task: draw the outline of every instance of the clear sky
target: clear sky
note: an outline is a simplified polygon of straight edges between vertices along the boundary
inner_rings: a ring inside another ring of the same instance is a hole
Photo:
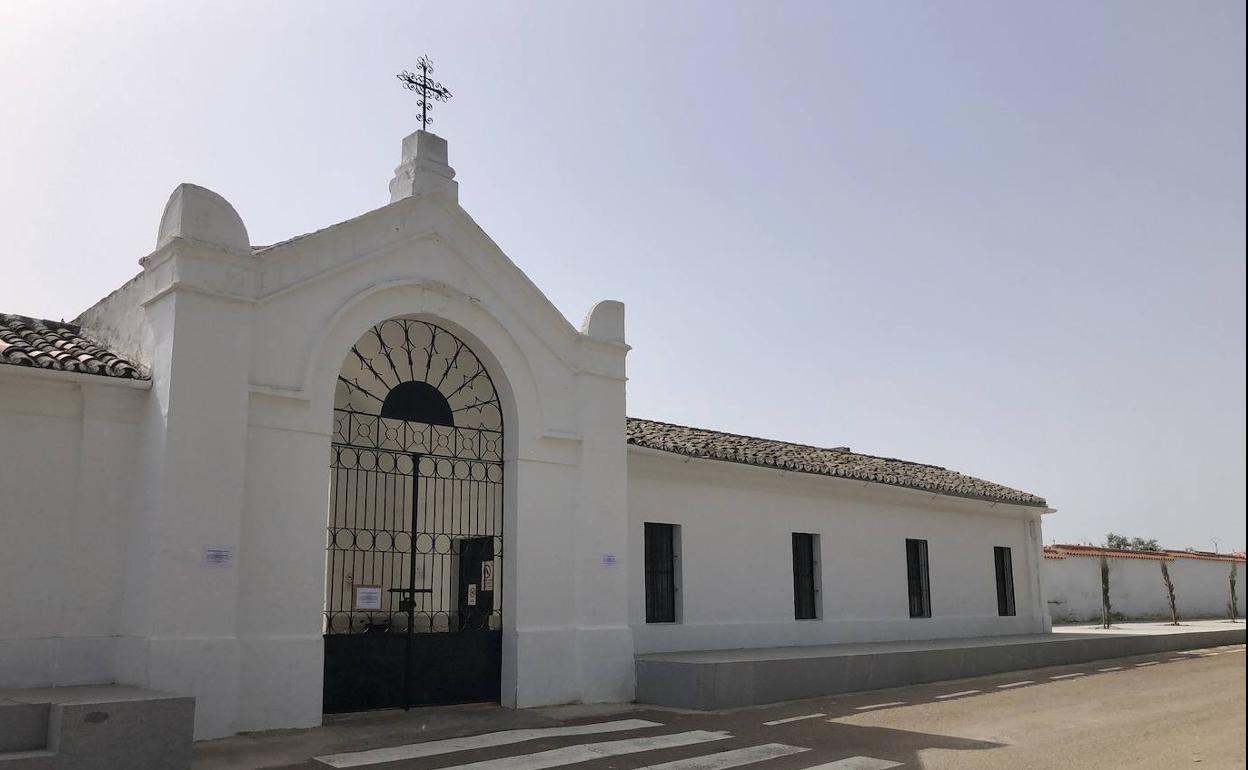
[[[630,415],[931,462],[1042,494],[1060,511],[1045,519],[1045,541],[1102,541],[1107,531],[1158,538],[1171,547],[1245,547],[1245,13],[1243,0],[1084,2],[502,3],[135,2],[120,4],[3,0],[0,4],[0,265],[0,311],[69,319],[137,272],[136,260],[152,249],[166,196],[182,180],[215,189],[237,206],[256,245],[311,231],[383,205],[402,137],[416,127],[414,101],[393,76],[427,52],[456,98],[436,108],[434,130],[449,140],[464,207],[575,324],[598,298],[622,299],[628,307]]]

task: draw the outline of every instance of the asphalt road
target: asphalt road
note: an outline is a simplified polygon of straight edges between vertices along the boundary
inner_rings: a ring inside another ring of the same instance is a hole
[[[721,770],[738,766],[753,770],[885,770],[889,768],[1105,768],[1245,768],[1245,654],[1242,646],[1121,659],[715,713],[699,713],[629,707],[571,707],[519,712],[485,708],[417,711],[287,735],[279,746],[252,742],[251,753],[268,748],[267,761],[248,761],[246,742],[235,739],[196,746],[196,768],[207,770],[264,766],[316,770],[337,766],[387,770],[534,770],[572,765],[577,770]],[[376,747],[383,749],[373,754],[342,755]]]

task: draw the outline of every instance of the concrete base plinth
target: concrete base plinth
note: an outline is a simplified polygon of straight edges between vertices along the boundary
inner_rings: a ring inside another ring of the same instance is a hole
[[[129,770],[176,770],[190,767],[195,698],[120,685],[96,685],[0,691],[0,734],[9,736],[0,752],[0,768],[19,770],[112,770],[119,767]]]
[[[1245,643],[1245,624],[1222,621],[1201,621],[1177,627],[1158,624],[1125,624],[1106,630],[1077,627],[1054,628],[1054,633],[1020,636],[672,653],[642,655],[636,658],[637,700],[641,703],[704,710],[715,710],[961,678],[1134,655]]]

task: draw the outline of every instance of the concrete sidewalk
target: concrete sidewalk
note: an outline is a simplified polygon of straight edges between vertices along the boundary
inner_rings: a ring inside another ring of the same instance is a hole
[[[1122,623],[1105,630],[1084,625],[1058,627],[1050,634],[708,651],[694,651],[643,655],[636,658],[637,700],[641,703],[702,710],[714,710],[901,686],[1134,655],[1245,642],[1245,624],[1221,620],[1187,622],[1178,627],[1160,623]]]
[[[439,707],[330,718],[321,728],[268,732],[197,743],[194,766],[198,770],[323,770],[334,765],[409,770],[445,768],[549,766],[552,753],[589,770],[625,767],[665,767],[674,760],[686,767],[736,767],[721,760],[725,754],[786,749],[770,759],[754,757],[749,766],[761,770],[834,767],[975,768],[1170,768],[1195,762],[1211,767],[1243,766],[1244,646],[1237,645],[1118,659],[731,710],[705,712],[631,705],[565,706],[516,711],[493,705]],[[666,749],[665,738],[710,730],[723,738]],[[634,745],[625,755],[585,754],[586,745],[620,740]]]

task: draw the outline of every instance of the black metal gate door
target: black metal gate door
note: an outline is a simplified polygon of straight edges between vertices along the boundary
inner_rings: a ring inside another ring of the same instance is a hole
[[[359,410],[360,378],[340,379],[339,408],[335,409],[326,558],[324,713],[334,713],[403,706],[497,700],[500,692],[501,636],[503,475],[501,416],[498,428],[455,426],[455,396],[465,390],[445,387],[449,376],[433,377],[425,371],[427,381],[389,382],[383,406],[371,414]],[[439,351],[439,328],[435,326],[427,347]],[[482,409],[479,391],[464,409]],[[457,366],[464,349],[446,353]],[[470,384],[482,376],[470,372],[459,378]],[[438,394],[438,383],[453,394],[450,400]],[[403,339],[410,342],[412,322],[406,322]]]

